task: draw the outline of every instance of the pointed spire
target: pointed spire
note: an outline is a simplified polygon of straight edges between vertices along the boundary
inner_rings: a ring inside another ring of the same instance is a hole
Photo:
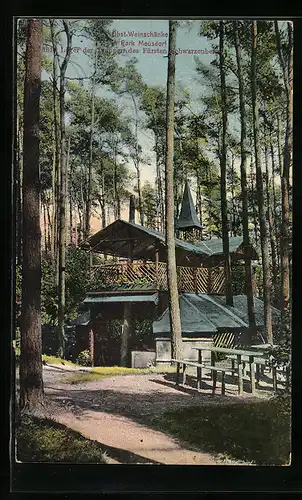
[[[196,211],[194,205],[193,200],[188,181],[186,181],[183,197],[182,203],[181,210],[178,220],[176,222],[176,228],[182,230],[190,229],[194,228],[203,229],[198,219]]]

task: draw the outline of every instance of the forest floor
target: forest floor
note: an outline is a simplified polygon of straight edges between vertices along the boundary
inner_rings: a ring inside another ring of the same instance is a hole
[[[227,394],[221,397],[219,382],[216,396],[211,395],[211,380],[205,381],[202,389],[199,393],[192,387],[175,387],[172,373],[162,374],[155,373],[111,376],[98,380],[73,383],[68,382],[68,378],[77,372],[81,373],[82,368],[68,365],[45,365],[43,371],[47,416],[52,419],[81,434],[88,439],[96,441],[104,447],[110,464],[167,464],[208,465],[250,465],[251,462],[230,459],[227,454],[208,453],[200,446],[195,446],[177,438],[166,432],[162,425],[160,429],[155,424],[161,418],[164,423],[166,411],[181,411],[191,407],[199,408],[246,404],[262,401],[272,396],[268,385],[254,396],[245,391],[243,396],[236,395],[236,386],[227,382],[226,386]],[[246,388],[248,392],[248,380],[246,380]]]

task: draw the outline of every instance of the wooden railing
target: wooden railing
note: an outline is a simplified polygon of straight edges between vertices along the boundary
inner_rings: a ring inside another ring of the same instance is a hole
[[[98,266],[92,266],[91,270],[94,283],[99,283],[101,287],[111,286],[123,284],[150,284],[159,289],[164,290],[168,290],[167,273],[167,265],[164,263],[144,263],[136,262],[132,263],[122,262],[117,263],[100,265]],[[223,268],[197,268],[177,266],[178,289],[182,292],[225,294],[225,285],[224,272]]]

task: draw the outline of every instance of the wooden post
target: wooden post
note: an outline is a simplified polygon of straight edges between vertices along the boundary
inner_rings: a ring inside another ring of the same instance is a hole
[[[237,355],[237,359],[238,377],[238,394],[241,395],[243,391],[243,369],[241,355],[239,355],[241,354]]]
[[[221,394],[224,395],[225,395],[225,373],[226,372],[222,371],[222,385]]]
[[[212,376],[213,384],[212,393],[214,396],[215,392],[217,383],[217,370],[213,370],[210,372],[212,372]]]
[[[122,328],[121,337],[121,366],[128,367],[130,359],[129,354],[129,340],[131,332],[132,315],[131,306],[131,302],[125,302],[124,307],[124,320]],[[134,224],[135,216],[135,212],[134,195],[130,195],[129,212],[129,222]],[[128,247],[128,254],[127,267],[132,264],[133,260],[133,241],[130,241]]]
[[[94,332],[92,328],[91,328],[89,332],[89,347],[90,355],[91,367],[95,366],[94,365]]]
[[[193,269],[193,273],[194,285],[195,293],[198,293],[197,275],[197,268],[194,267]]]
[[[158,247],[156,247],[155,254],[155,266],[156,282],[157,286],[159,286],[159,252]]]
[[[211,294],[212,292],[212,268],[210,268],[212,267],[208,268],[208,294]]]
[[[179,380],[180,368],[180,364],[181,363],[177,362],[177,366],[176,379],[176,385],[179,385]]]
[[[183,380],[182,384],[185,385],[186,381],[186,365],[187,364],[183,363]]]
[[[277,369],[274,365],[272,368],[273,385],[273,389],[275,393],[277,390]]]
[[[249,359],[250,371],[251,389],[251,393],[254,394],[255,392],[255,367],[254,356],[250,356]]]
[[[256,386],[259,387],[260,385],[260,365],[258,364],[256,364]]]
[[[91,280],[92,276],[92,267],[93,257],[92,252],[93,251],[89,250],[89,275]]]
[[[214,366],[215,366],[215,352],[211,351],[211,365]],[[211,371],[211,378],[213,381],[213,371]],[[216,374],[216,371],[215,372]]]
[[[129,212],[129,222],[131,223],[135,223],[135,197],[134,195],[130,195]]]
[[[201,367],[198,367],[197,370],[197,389],[200,390],[201,386],[201,381],[203,376],[203,372]],[[202,350],[199,350],[198,353],[198,363],[201,364],[202,364]]]

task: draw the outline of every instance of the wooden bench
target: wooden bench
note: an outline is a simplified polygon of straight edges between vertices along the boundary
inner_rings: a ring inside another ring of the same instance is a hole
[[[211,370],[212,375],[213,385],[212,393],[215,394],[217,383],[217,372],[221,372],[222,379],[221,380],[222,385],[221,386],[221,394],[224,395],[225,393],[225,374],[228,373],[233,373],[231,374],[237,373],[237,370],[229,367],[221,367],[209,365],[202,363],[194,362],[186,360],[171,359],[171,362],[177,363],[176,381],[176,385],[179,385],[179,381],[180,367],[182,364],[183,368],[183,378],[182,385],[185,385],[186,381],[186,365],[192,366],[197,368],[197,389],[200,390],[202,377],[201,374],[201,370],[205,368]]]

